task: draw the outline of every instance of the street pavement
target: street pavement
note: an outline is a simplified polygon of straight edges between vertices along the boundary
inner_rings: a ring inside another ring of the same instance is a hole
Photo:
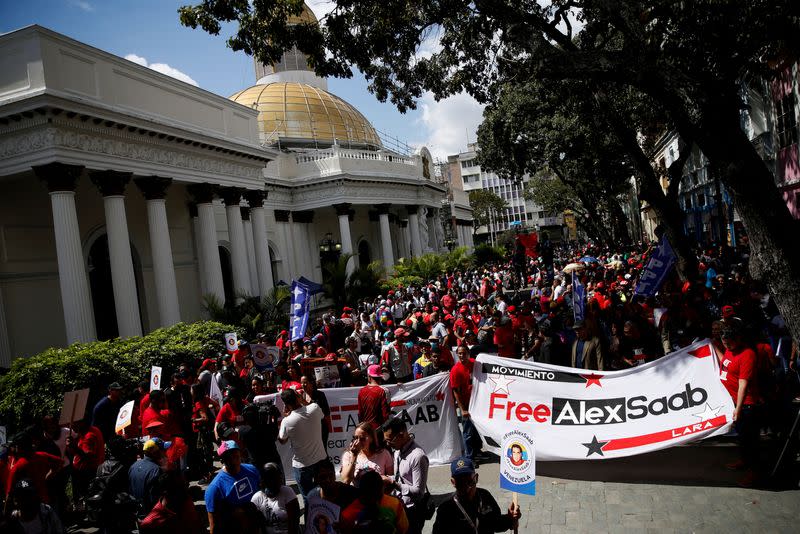
[[[727,471],[723,465],[737,458],[737,448],[728,442],[675,448],[625,459],[573,462],[541,462],[537,465],[536,496],[519,495],[521,514],[519,533],[575,533],[708,532],[757,532],[761,534],[799,532],[797,514],[800,509],[800,490],[776,491],[740,488],[735,484],[741,473]],[[479,486],[491,491],[503,511],[511,503],[511,492],[499,489],[499,465],[496,461],[479,466]],[[452,492],[448,466],[431,467],[428,486],[437,504]],[[425,533],[432,532],[433,520],[426,524]]]

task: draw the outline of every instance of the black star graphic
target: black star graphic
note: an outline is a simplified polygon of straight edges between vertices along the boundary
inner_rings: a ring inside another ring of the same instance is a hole
[[[599,454],[600,456],[604,456],[602,449],[602,447],[609,442],[601,442],[597,440],[596,436],[593,436],[592,442],[588,443],[584,443],[582,444],[588,448],[587,457],[588,457],[595,453]]]

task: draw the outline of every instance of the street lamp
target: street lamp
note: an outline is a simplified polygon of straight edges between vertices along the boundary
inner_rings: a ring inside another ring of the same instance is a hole
[[[320,241],[319,248],[321,253],[341,252],[342,246],[340,242],[333,240],[331,231],[325,234],[325,238]]]

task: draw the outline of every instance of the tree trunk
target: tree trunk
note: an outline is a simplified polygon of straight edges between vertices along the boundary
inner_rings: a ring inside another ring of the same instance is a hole
[[[766,283],[794,339],[800,341],[800,249],[798,238],[799,223],[791,215],[776,185],[772,174],[740,127],[738,109],[730,98],[727,106],[718,99],[709,99],[701,116],[702,127],[697,127],[697,145],[719,170],[721,180],[729,192],[747,231],[750,244],[750,271],[753,277]]]

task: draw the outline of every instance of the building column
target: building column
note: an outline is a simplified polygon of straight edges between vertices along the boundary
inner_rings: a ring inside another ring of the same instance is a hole
[[[207,277],[205,271],[205,264],[202,260],[203,256],[201,251],[202,243],[200,236],[200,226],[198,216],[198,210],[195,202],[188,203],[188,208],[192,225],[193,238],[197,259],[199,282],[201,295],[207,294],[208,290],[206,285]]]
[[[338,219],[342,249],[342,254],[353,254],[353,247],[350,229],[350,216],[351,204],[347,203],[334,205]],[[356,262],[355,258],[349,258],[347,265],[347,274],[352,273],[354,270]]]
[[[260,295],[260,287],[255,263],[254,240],[254,234],[251,219],[251,211],[249,207],[242,206],[240,208],[245,240],[245,244],[247,252],[247,260],[250,283],[253,295]]]
[[[409,257],[410,253],[408,239],[408,220],[402,220],[398,219],[398,226],[399,238],[401,245],[402,256]]]
[[[421,242],[418,212],[418,207],[410,205],[406,207],[409,217],[408,221],[411,237],[411,255],[414,257],[418,257],[422,255],[422,246]]]
[[[314,254],[318,252],[317,244],[312,240],[311,235],[310,226],[313,221],[314,215],[314,210],[292,211],[292,228],[294,235],[294,242],[297,247],[298,262],[305,266],[299,269],[304,276],[310,280],[316,281],[317,273],[314,266],[319,259],[315,260]]]
[[[201,256],[200,260],[203,264],[202,271],[205,275],[205,293],[216,299],[220,305],[225,304],[225,293],[218,247],[218,243],[216,225],[213,204],[215,193],[215,187],[210,184],[203,184],[194,184],[187,186],[187,190],[193,197],[197,206],[198,222],[199,229],[198,233],[200,245],[199,252]]]
[[[434,209],[429,207],[427,215],[428,233],[428,245],[434,252],[438,252],[436,233],[435,228],[436,220],[435,213]]]
[[[283,241],[283,257],[286,264],[286,273],[288,280],[285,282],[290,283],[292,279],[299,278],[299,268],[296,264],[295,255],[295,244],[292,239],[290,218],[291,212],[287,210],[274,210],[274,215],[275,219],[278,224],[278,230]]]
[[[384,265],[386,269],[390,272],[394,266],[393,249],[391,239],[391,235],[389,223],[389,212],[390,204],[381,204],[375,207],[377,207],[379,215],[379,221],[381,236],[381,241]]]
[[[50,195],[58,265],[59,282],[65,323],[67,343],[88,342],[96,339],[96,333],[90,289],[83,255],[75,201],[75,187],[84,167],[55,163],[33,167],[35,174],[46,183]]]
[[[253,248],[252,248],[258,282],[257,286],[262,297],[266,296],[274,287],[266,226],[266,220],[265,211],[263,204],[267,194],[267,191],[246,191],[245,197],[250,207],[250,213],[253,237]]]
[[[134,181],[146,199],[150,242],[154,276],[159,313],[159,325],[163,327],[169,326],[180,322],[180,312],[173,258],[171,246],[165,200],[167,189],[172,184],[172,179],[153,176],[145,178],[136,178]]]
[[[226,211],[229,238],[231,246],[231,258],[234,292],[238,299],[238,295],[243,294],[252,295],[253,291],[250,286],[250,279],[245,238],[240,206],[242,190],[237,188],[223,188],[220,192]]]
[[[103,196],[104,203],[112,282],[119,336],[124,338],[142,335],[142,329],[136,283],[132,260],[130,239],[125,211],[124,194],[127,185],[131,178],[131,173],[107,170],[89,173],[91,179]]]

